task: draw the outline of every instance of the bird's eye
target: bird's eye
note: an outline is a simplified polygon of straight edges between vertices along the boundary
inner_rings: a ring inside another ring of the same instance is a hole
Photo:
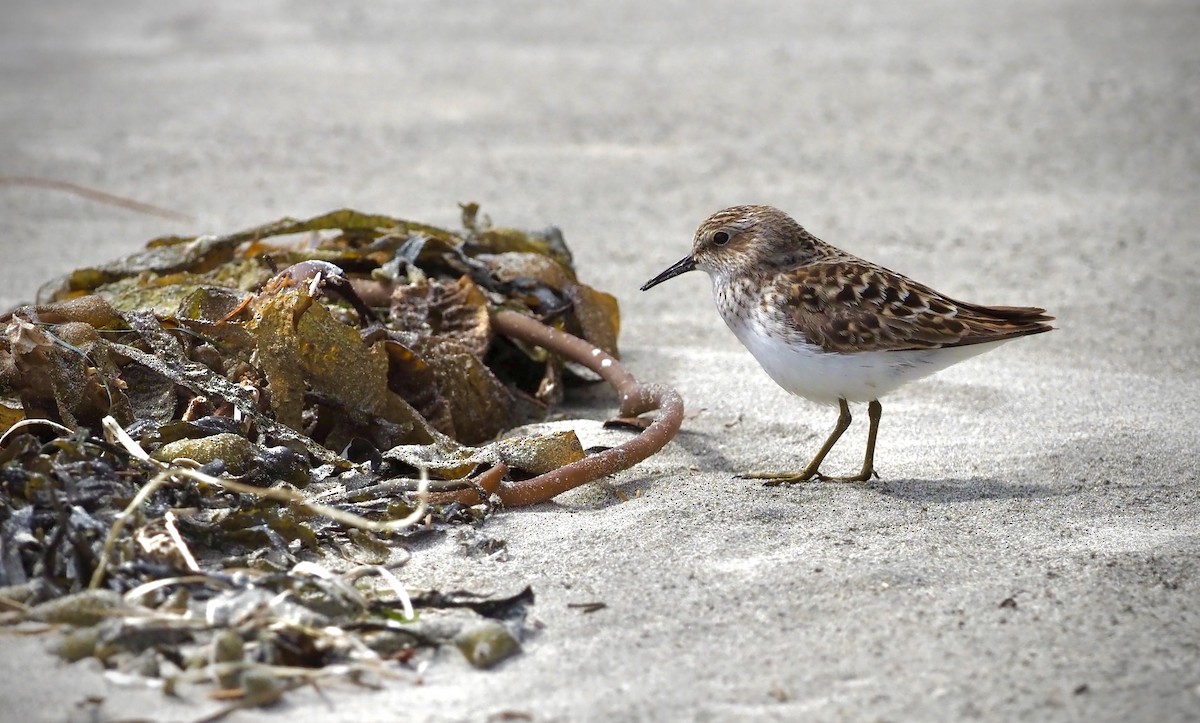
[[[730,239],[729,233],[723,231],[719,231],[713,234],[712,240],[715,245],[722,246],[728,243]]]

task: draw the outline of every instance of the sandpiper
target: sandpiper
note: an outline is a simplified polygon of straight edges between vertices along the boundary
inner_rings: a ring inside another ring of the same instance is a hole
[[[770,206],[750,205],[727,208],[712,215],[697,228],[691,253],[640,287],[643,291],[683,273],[699,268],[710,276],[717,308],[728,326],[774,381],[793,394],[841,408],[837,424],[811,462],[799,473],[752,473],[743,476],[778,484],[811,480],[866,481],[875,476],[874,449],[882,409],[878,398],[899,387],[1018,337],[1050,331],[1053,317],[1036,307],[986,306],[958,301],[904,276],[843,251],[815,237],[784,212]],[[855,475],[834,478],[820,473],[821,463],[852,421],[848,402],[867,402],[870,425],[862,469]]]

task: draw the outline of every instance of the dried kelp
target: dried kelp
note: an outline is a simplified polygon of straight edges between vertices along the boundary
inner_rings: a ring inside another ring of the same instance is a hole
[[[530,591],[510,600],[463,605],[446,623],[440,610],[470,596],[409,595],[389,569],[406,559],[397,541],[448,522],[477,521],[498,505],[531,504],[646,458],[674,436],[683,407],[670,389],[639,384],[616,360],[619,316],[615,298],[580,282],[561,233],[492,228],[470,204],[464,207],[462,232],[346,209],[303,221],[288,219],[226,236],[159,239],[128,259],[76,271],[43,287],[37,304],[0,317],[6,331],[0,341],[0,612],[8,620],[75,626],[59,647],[68,660],[93,655],[113,669],[175,681],[211,679],[230,697],[265,703],[334,662],[357,675],[384,671],[381,661],[410,661],[429,646],[452,644],[483,668],[518,650]],[[622,419],[660,409],[627,444],[586,455],[574,433],[496,437],[545,413],[572,379],[606,379],[618,390]]]
[[[7,340],[0,344],[0,433],[24,416],[95,429],[106,414],[141,433],[140,441],[154,446],[163,425],[180,418],[240,416],[253,442],[283,444],[319,463],[344,468],[348,449],[375,456],[397,445],[435,444],[437,449],[483,442],[536,416],[562,397],[563,359],[513,337],[497,337],[490,325],[494,309],[513,309],[570,332],[615,355],[619,325],[615,299],[578,282],[571,257],[557,230],[533,234],[481,224],[475,205],[464,206],[464,231],[455,232],[400,219],[345,210],[302,221],[288,219],[226,236],[157,239],[143,252],[112,263],[76,271],[44,287],[37,306],[19,309],[8,319]]]

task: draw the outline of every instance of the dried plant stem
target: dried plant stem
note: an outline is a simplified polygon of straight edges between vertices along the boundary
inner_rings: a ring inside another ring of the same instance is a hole
[[[89,589],[97,589],[103,579],[107,566],[107,561],[110,557],[120,534],[129,518],[138,510],[144,501],[160,487],[171,479],[171,473],[167,471],[162,471],[143,486],[126,507],[118,514],[113,523],[106,538],[101,554],[89,583]]]
[[[66,181],[37,177],[19,177],[0,176],[0,185],[10,185],[43,188],[67,192],[93,201],[175,221],[194,222],[194,218],[184,213],[167,209]]]
[[[180,477],[216,486],[229,491],[297,505],[347,526],[378,532],[394,532],[413,526],[426,515],[429,499],[427,474],[422,473],[417,490],[417,506],[410,514],[400,520],[378,521],[369,519],[331,507],[310,502],[302,493],[286,488],[264,488],[215,477],[187,467],[152,459],[131,436],[110,416],[103,419],[102,425],[111,442],[120,444],[134,457],[160,470],[159,474],[144,486],[129,504],[117,517],[106,539],[103,550],[89,585],[90,589],[98,588],[103,579],[112,550],[127,520],[153,492],[168,481]]]
[[[167,510],[164,515],[164,524],[168,534],[185,563],[188,570],[192,572],[199,572],[200,569],[196,561],[179,532],[175,524],[176,517],[173,511]]]
[[[17,432],[25,428],[35,426],[47,426],[57,431],[66,436],[72,434],[73,430],[65,426],[44,418],[27,418],[21,420],[14,424],[0,436],[0,447],[4,446],[10,437],[15,437]]]

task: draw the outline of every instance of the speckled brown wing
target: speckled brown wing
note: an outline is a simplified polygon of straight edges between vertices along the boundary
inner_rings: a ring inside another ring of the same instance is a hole
[[[928,349],[997,341],[1051,330],[1050,320],[1043,309],[1031,307],[990,307],[956,301],[905,277],[867,262],[841,259],[797,268],[780,276],[772,291],[790,315],[789,323],[811,343],[831,352],[844,352]]]

